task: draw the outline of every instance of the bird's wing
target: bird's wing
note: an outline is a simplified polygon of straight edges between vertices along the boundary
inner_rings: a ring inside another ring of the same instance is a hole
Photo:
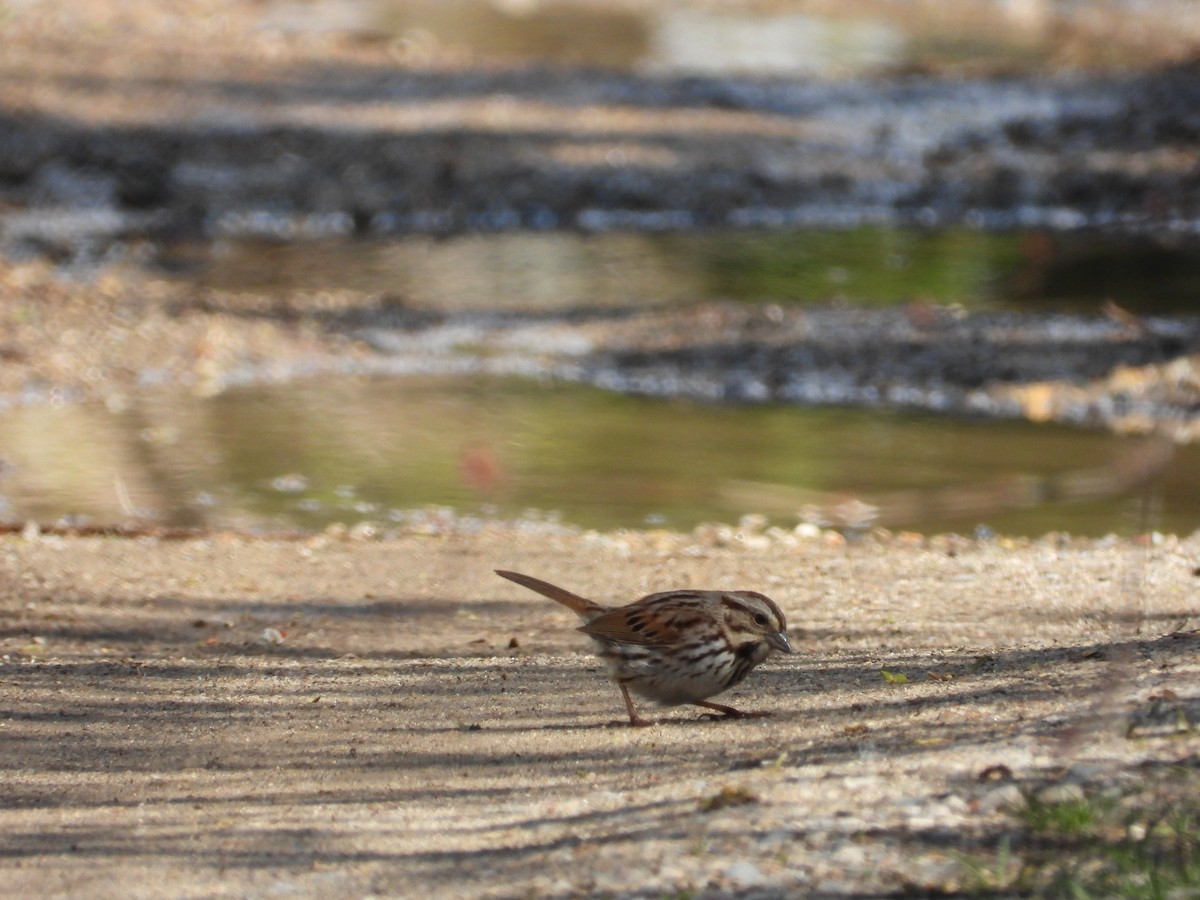
[[[673,591],[648,596],[630,605],[608,610],[577,630],[596,638],[617,642],[651,646],[677,644],[686,640],[686,634],[703,621],[705,613],[692,602],[676,604],[670,602],[674,599],[693,601],[697,592],[685,591]]]

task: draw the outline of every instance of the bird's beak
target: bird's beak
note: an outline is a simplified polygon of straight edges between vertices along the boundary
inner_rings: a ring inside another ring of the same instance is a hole
[[[765,639],[769,646],[783,653],[792,654],[794,651],[785,632],[781,631],[776,633],[768,634]]]

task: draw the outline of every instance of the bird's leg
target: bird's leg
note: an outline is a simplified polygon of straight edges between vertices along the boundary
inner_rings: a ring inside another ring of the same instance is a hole
[[[758,718],[771,716],[772,712],[762,711],[741,711],[729,706],[719,704],[708,701],[695,701],[694,705],[703,707],[714,710],[720,713],[726,718]]]
[[[654,724],[647,720],[643,719],[637,714],[627,687],[623,684],[618,684],[622,693],[630,720],[630,727],[645,727]]]

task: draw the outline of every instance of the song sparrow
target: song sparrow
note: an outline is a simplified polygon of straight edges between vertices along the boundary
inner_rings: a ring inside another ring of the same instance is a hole
[[[496,570],[498,575],[548,597],[576,612],[586,622],[578,630],[593,638],[599,656],[608,664],[611,676],[621,690],[632,726],[651,724],[637,714],[629,692],[666,705],[693,704],[722,713],[726,717],[762,716],[770,713],[745,712],[706,700],[739,683],[775,650],[792,654],[783,613],[771,599],[753,591],[677,590],[652,594],[623,607],[606,607],[544,581],[515,572]]]

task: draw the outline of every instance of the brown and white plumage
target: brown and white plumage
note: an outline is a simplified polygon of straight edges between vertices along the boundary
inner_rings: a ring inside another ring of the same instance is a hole
[[[550,583],[516,572],[496,570],[498,575],[548,597],[577,613],[585,622],[578,630],[592,637],[599,655],[608,664],[611,676],[621,690],[632,725],[645,725],[633,706],[630,692],[665,705],[696,704],[732,717],[760,715],[709,702],[708,698],[736,685],[773,652],[793,653],[786,634],[786,620],[780,608],[766,596],[752,591],[678,590],[652,594],[623,607],[606,607]]]

